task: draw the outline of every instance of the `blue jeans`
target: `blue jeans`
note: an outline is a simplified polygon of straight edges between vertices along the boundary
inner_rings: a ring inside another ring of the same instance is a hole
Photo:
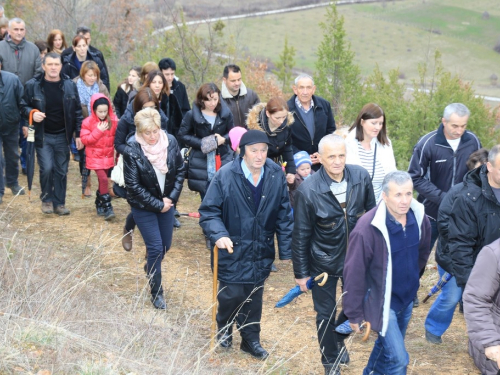
[[[152,296],[163,295],[163,290],[161,286],[161,263],[166,253],[170,248],[172,240],[174,216],[174,211],[173,207],[164,213],[158,213],[132,207],[132,214],[137,226],[140,231],[146,246],[147,254],[147,273],[150,279],[151,292]]]
[[[11,131],[4,134],[0,134],[0,196],[4,195],[5,190],[5,186],[9,187],[18,186],[19,164],[19,154],[17,140],[18,140],[17,123]]]
[[[385,336],[378,335],[378,338],[375,343],[367,365],[363,372],[363,375],[402,375],[407,373],[407,367],[409,363],[409,356],[406,350],[404,342],[407,327],[412,314],[413,302],[405,308],[398,312],[391,309],[390,311],[388,327]]]
[[[70,156],[69,151],[69,147],[65,132],[58,134],[44,134],[43,147],[36,147],[36,151],[39,167],[41,191],[40,199],[44,202],[52,202],[54,207],[61,205],[65,205],[66,192],[67,186],[67,175]]]
[[[456,307],[462,296],[462,289],[457,286],[455,277],[452,277],[442,288],[440,293],[435,301],[432,305],[425,320],[425,329],[436,336],[442,336],[451,324]],[[439,278],[446,272],[438,265]]]

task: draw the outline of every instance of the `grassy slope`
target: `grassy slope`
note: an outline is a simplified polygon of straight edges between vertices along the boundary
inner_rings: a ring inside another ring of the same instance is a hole
[[[491,87],[489,78],[492,73],[500,75],[499,61],[500,56],[491,49],[500,35],[500,11],[493,0],[482,0],[471,3],[464,0],[426,0],[409,0],[400,2],[389,2],[385,9],[379,4],[344,6],[338,8],[340,14],[344,15],[346,30],[358,63],[364,75],[370,74],[377,63],[385,73],[392,68],[399,68],[409,79],[417,77],[417,64],[433,56],[433,52],[438,49],[442,52],[444,65],[452,72],[458,74],[466,80],[475,82],[478,93],[500,96],[500,88]],[[302,70],[313,71],[316,58],[315,52],[322,36],[319,23],[324,20],[325,8],[319,8],[313,10],[227,22],[227,34],[234,36],[236,43],[252,56],[265,57],[275,62],[282,49],[284,36],[289,35],[289,43],[297,49],[296,68]],[[481,14],[487,9],[490,15],[490,20],[481,20]],[[438,29],[442,34],[428,33],[427,29]]]

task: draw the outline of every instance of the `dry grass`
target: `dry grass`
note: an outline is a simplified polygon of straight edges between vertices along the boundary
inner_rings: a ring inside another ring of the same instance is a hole
[[[76,162],[71,164],[68,188],[68,206],[72,211],[70,216],[62,217],[41,214],[36,183],[30,202],[26,196],[13,198],[8,190],[0,209],[0,374],[42,374],[41,369],[53,374],[316,374],[322,373],[316,335],[315,318],[310,292],[282,309],[275,309],[274,305],[294,284],[291,263],[276,261],[279,272],[271,274],[265,286],[261,338],[263,346],[272,354],[266,362],[260,362],[239,351],[239,334],[235,335],[232,349],[209,352],[212,281],[208,252],[196,218],[181,217],[182,228],[175,231],[173,245],[163,262],[164,286],[168,308],[165,313],[152,309],[142,266],[144,262],[144,245],[138,232],[134,237],[134,248],[129,254],[123,251],[119,242],[124,220],[129,208],[124,200],[113,200],[117,219],[108,224],[96,217],[92,199],[81,200]],[[443,338],[444,343],[439,347],[427,343],[424,338],[423,324],[429,305],[423,305],[415,310],[409,328],[406,343],[411,359],[410,374],[478,374],[467,353],[464,317],[457,312],[454,322]],[[343,375],[360,374],[369,356],[376,335],[372,335],[368,343],[361,343],[357,337],[349,346],[351,364],[342,368]],[[200,197],[185,189],[178,208],[182,212],[196,211]],[[421,298],[437,278],[437,271],[429,270],[422,279]]]

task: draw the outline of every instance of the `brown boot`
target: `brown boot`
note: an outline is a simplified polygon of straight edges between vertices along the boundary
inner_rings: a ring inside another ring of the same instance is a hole
[[[128,230],[124,227],[123,231],[122,244],[123,248],[127,251],[131,251],[132,247],[133,238],[132,235],[133,231],[126,231]]]

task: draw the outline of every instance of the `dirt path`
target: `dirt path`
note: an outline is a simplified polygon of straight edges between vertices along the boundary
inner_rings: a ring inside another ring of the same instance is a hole
[[[117,219],[109,224],[96,216],[93,199],[82,199],[76,163],[71,162],[67,206],[71,211],[71,215],[64,217],[42,214],[40,209],[39,186],[35,183],[30,202],[27,196],[13,198],[7,190],[0,210],[10,217],[11,226],[25,235],[41,237],[69,255],[77,249],[85,248],[87,242],[94,242],[99,234],[105,247],[104,266],[114,270],[115,276],[110,284],[105,286],[127,301],[135,301],[145,283],[143,268],[144,246],[138,232],[135,236],[134,250],[129,253],[122,250],[120,239],[125,217],[129,210],[127,203],[123,199],[113,201]],[[269,360],[262,364],[241,353],[238,348],[240,340],[237,334],[232,350],[217,350],[216,363],[230,364],[233,370],[225,373],[243,373],[256,372],[278,374],[322,374],[315,327],[315,317],[310,294],[301,296],[298,300],[281,309],[275,309],[273,304],[294,285],[291,263],[277,261],[278,272],[272,274],[265,286],[262,328],[262,345],[272,353]],[[163,262],[164,282],[169,313],[176,314],[196,311],[204,313],[195,315],[206,318],[191,321],[193,334],[201,335],[209,342],[212,286],[209,264],[210,259],[197,219],[182,217],[182,229],[175,231],[173,245]],[[443,338],[444,343],[438,347],[425,342],[423,325],[429,305],[422,305],[415,309],[408,331],[406,342],[411,364],[408,374],[479,374],[467,353],[467,340],[463,316],[457,310],[453,324]],[[361,343],[358,339],[349,345],[351,363],[342,369],[342,374],[360,374],[367,360],[375,338],[373,333],[368,343]],[[185,189],[178,207],[180,212],[196,211],[200,197]],[[431,270],[424,275],[419,295],[421,300],[433,282],[437,280],[437,271]],[[25,177],[20,176],[20,185],[26,185]],[[144,298],[142,303],[152,308],[148,299]],[[96,179],[94,174],[92,179],[96,187]]]

